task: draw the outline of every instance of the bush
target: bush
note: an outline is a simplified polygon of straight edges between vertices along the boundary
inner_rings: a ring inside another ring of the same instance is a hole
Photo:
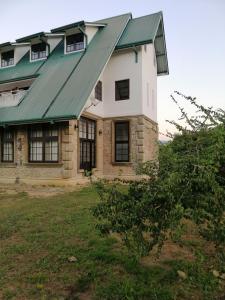
[[[159,155],[158,160],[144,163],[138,169],[138,173],[146,175],[144,179],[129,184],[127,192],[121,191],[116,182],[112,184],[102,181],[95,183],[101,201],[94,209],[94,214],[99,220],[98,227],[102,233],[116,232],[120,234],[127,247],[140,256],[147,255],[155,245],[160,250],[165,240],[179,229],[181,225],[181,219],[185,217],[195,222],[198,226],[201,235],[205,238],[214,242],[219,252],[223,253],[225,242],[225,118],[225,111],[206,108],[197,104],[195,98],[187,97],[175,91],[175,95],[183,98],[197,108],[197,114],[192,118],[178,104],[177,100],[172,96],[173,101],[177,104],[181,112],[181,118],[186,121],[184,126],[174,121],[169,122],[174,125],[178,132],[173,138],[171,142],[159,146]]]

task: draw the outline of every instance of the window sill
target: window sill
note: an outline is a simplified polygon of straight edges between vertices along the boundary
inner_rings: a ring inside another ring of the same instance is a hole
[[[13,162],[12,163],[8,162],[10,163],[5,162],[1,162],[0,164],[0,168],[16,168],[17,164]]]
[[[80,169],[79,168],[78,173],[85,173],[85,170],[84,169]],[[94,172],[99,170],[97,168],[93,168],[92,171]]]
[[[25,163],[24,166],[31,167],[54,167],[52,168],[56,167],[60,167],[63,166],[63,163],[46,163],[42,162],[44,163],[38,163],[40,162],[36,163],[29,162],[31,163]]]
[[[130,166],[134,163],[130,162],[112,162],[112,165],[117,166]]]

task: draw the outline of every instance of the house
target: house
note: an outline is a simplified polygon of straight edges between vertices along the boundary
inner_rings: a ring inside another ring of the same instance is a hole
[[[74,182],[83,178],[84,171],[92,169],[96,176],[109,178],[121,176],[132,178],[135,174],[135,168],[138,163],[155,158],[157,151],[157,76],[168,74],[168,65],[162,12],[133,19],[131,14],[126,14],[93,22],[82,21],[53,29],[49,33],[41,32],[0,45],[0,138],[1,142],[0,153],[0,181],[14,182],[19,180],[25,182]]]

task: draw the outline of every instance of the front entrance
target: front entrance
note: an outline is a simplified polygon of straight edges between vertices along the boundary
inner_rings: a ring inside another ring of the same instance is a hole
[[[80,148],[80,169],[88,170],[89,172],[92,168],[96,167],[96,122],[93,120],[82,117],[81,116],[79,123],[79,128]]]

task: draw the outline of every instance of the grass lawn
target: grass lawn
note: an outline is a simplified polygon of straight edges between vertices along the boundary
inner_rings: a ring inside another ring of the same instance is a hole
[[[26,192],[10,193],[0,192],[0,299],[113,299],[146,299],[150,300],[195,299],[224,299],[224,283],[212,275],[210,269],[214,262],[213,248],[199,239],[193,237],[193,228],[188,227],[186,233],[189,237],[179,244],[169,243],[165,247],[159,260],[149,257],[136,262],[119,241],[112,237],[101,237],[95,228],[95,221],[89,209],[98,201],[95,192],[90,186],[82,189],[52,196],[30,197]],[[188,275],[187,279],[183,280],[177,275],[177,270],[182,270]],[[195,249],[200,250],[197,261],[193,254]],[[67,259],[72,256],[76,257],[77,261],[71,262]],[[203,252],[208,249],[207,253]]]

